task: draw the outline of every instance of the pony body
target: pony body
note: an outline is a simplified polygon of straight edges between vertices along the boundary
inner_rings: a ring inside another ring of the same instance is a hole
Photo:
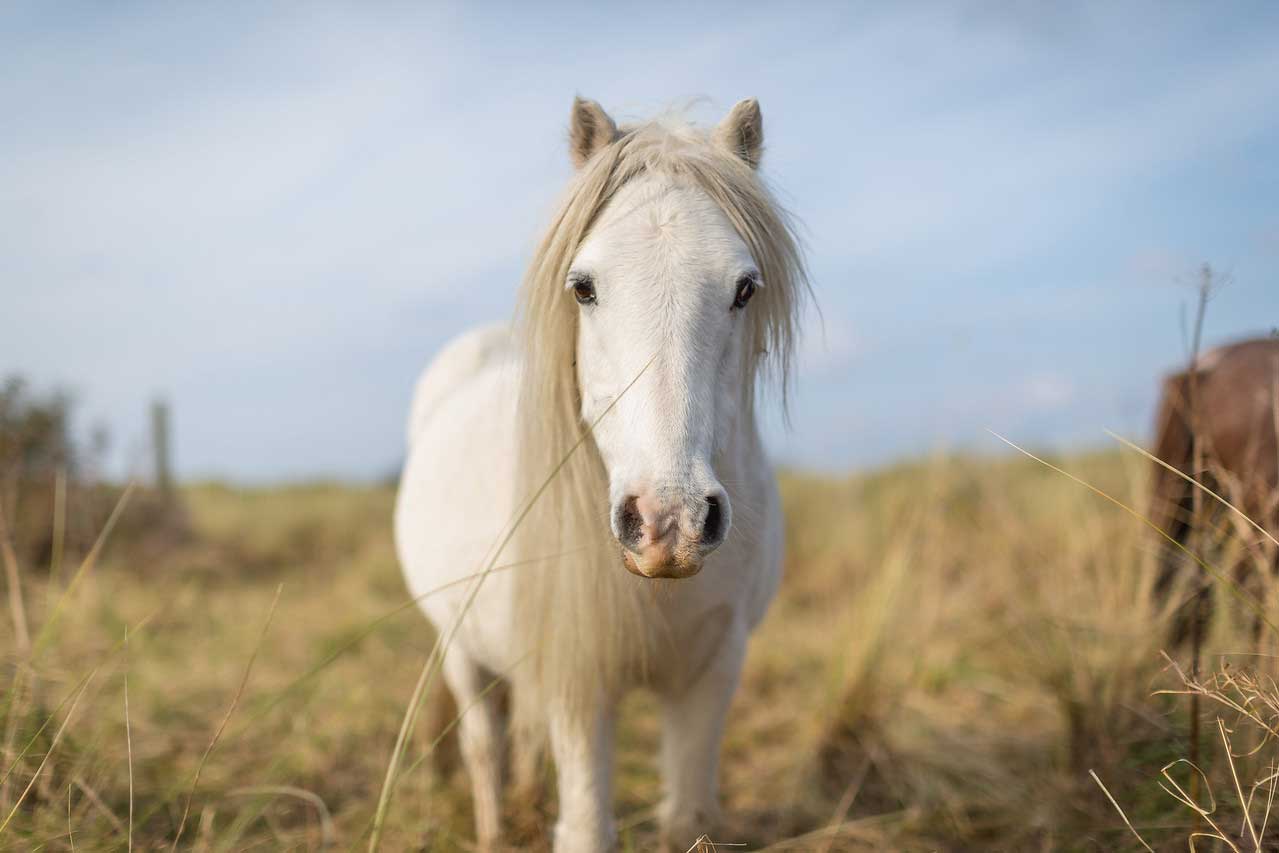
[[[450,641],[443,672],[461,710],[461,747],[472,781],[480,846],[498,839],[502,744],[507,724],[487,685],[498,676],[513,683],[518,724],[549,733],[561,804],[554,839],[557,853],[610,849],[613,709],[624,691],[639,684],[654,689],[664,707],[662,833],[669,847],[683,850],[716,823],[719,742],[750,632],[762,617],[780,579],[782,529],[776,484],[763,452],[754,413],[756,383],[761,373],[786,378],[804,283],[802,263],[787,221],[756,176],[763,129],[755,102],[743,102],[711,133],[661,122],[619,129],[597,105],[580,100],[574,106],[570,148],[579,171],[534,258],[523,287],[518,325],[471,331],[442,350],[418,383],[410,421],[410,447],[396,509],[397,547],[409,587],[418,597],[451,581],[459,584],[422,600],[423,611]]]

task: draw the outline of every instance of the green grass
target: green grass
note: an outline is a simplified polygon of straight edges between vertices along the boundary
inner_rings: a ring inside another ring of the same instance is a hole
[[[1136,840],[1088,772],[1094,769],[1148,842],[1183,849],[1194,816],[1157,786],[1161,767],[1186,753],[1186,699],[1153,692],[1182,686],[1159,653],[1167,607],[1149,598],[1152,559],[1160,547],[1136,519],[1030,459],[947,458],[921,461],[846,479],[795,472],[782,478],[788,542],[783,590],[754,640],[725,743],[723,784],[728,824],[715,840],[798,850],[1138,849]],[[330,833],[338,849],[363,847],[408,699],[435,637],[404,591],[390,542],[391,490],[328,485],[247,491],[209,484],[183,490],[190,535],[157,544],[141,534],[108,543],[100,561],[67,598],[46,647],[30,660],[5,633],[0,701],[0,773],[14,767],[0,794],[1,850],[117,850],[126,847],[131,811],[134,849],[170,849],[190,798],[180,850],[316,849]],[[449,743],[426,755],[451,710],[436,696],[411,736],[384,828],[382,849],[469,850],[471,831],[466,782]],[[637,693],[623,707],[617,786],[624,849],[653,849],[657,727],[652,700]],[[1140,507],[1146,463],[1133,456],[1104,453],[1053,461],[1121,500]],[[1212,714],[1235,719],[1206,700],[1203,763],[1233,833],[1239,813]],[[68,570],[54,582],[41,567],[21,566],[23,601],[34,636],[63,597]],[[1207,659],[1257,647],[1236,602],[1222,595]],[[519,838],[538,838],[553,807],[550,794],[516,813]],[[256,652],[253,670],[193,789],[197,770]],[[1245,777],[1276,757],[1268,743],[1238,765]],[[1236,752],[1254,734],[1240,725]],[[258,638],[281,585],[270,628]],[[66,713],[91,672],[73,716]]]

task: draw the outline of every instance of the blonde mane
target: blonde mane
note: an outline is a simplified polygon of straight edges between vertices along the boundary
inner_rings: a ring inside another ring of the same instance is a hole
[[[517,326],[523,361],[518,413],[518,494],[526,500],[542,491],[515,535],[516,559],[555,557],[516,573],[515,633],[529,658],[515,672],[518,714],[527,721],[552,702],[572,715],[584,714],[602,690],[607,695],[629,678],[642,677],[646,659],[660,639],[660,620],[645,612],[660,605],[653,595],[658,585],[671,582],[638,579],[624,570],[609,528],[607,475],[597,449],[581,419],[576,366],[578,308],[564,292],[570,264],[604,208],[625,184],[643,174],[660,175],[701,188],[722,209],[750,250],[764,282],[749,310],[742,395],[744,423],[752,425],[756,378],[762,374],[776,383],[785,405],[802,302],[808,291],[805,269],[789,216],[779,207],[754,169],[706,132],[684,124],[658,121],[622,129],[618,138],[597,152],[576,174],[532,260],[522,287]]]

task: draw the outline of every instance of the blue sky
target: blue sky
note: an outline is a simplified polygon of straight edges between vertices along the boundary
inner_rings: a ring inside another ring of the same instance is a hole
[[[0,370],[77,392],[82,421],[110,427],[119,471],[142,467],[147,401],[161,393],[173,402],[179,472],[260,481],[316,476],[377,477],[398,461],[414,376],[444,340],[471,324],[508,317],[522,268],[569,170],[564,127],[574,93],[596,98],[620,119],[683,104],[708,123],[744,96],[760,98],[766,125],[765,174],[803,224],[822,319],[810,323],[789,432],[769,421],[773,454],[791,464],[849,469],[946,447],[994,448],[986,428],[1041,447],[1104,443],[1103,428],[1145,436],[1159,373],[1183,359],[1180,313],[1193,296],[1185,282],[1204,259],[1234,276],[1208,310],[1209,343],[1279,327],[1279,4],[651,4],[643,17],[593,5],[499,4],[230,5],[158,4],[6,5],[0,20]]]

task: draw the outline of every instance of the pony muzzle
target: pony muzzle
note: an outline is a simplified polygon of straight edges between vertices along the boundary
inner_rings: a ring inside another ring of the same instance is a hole
[[[621,545],[624,565],[634,574],[648,578],[688,578],[701,571],[705,557],[724,541],[729,527],[728,500],[722,489],[714,489],[700,499],[662,497],[652,493],[626,496],[614,509],[612,520],[613,532]]]

